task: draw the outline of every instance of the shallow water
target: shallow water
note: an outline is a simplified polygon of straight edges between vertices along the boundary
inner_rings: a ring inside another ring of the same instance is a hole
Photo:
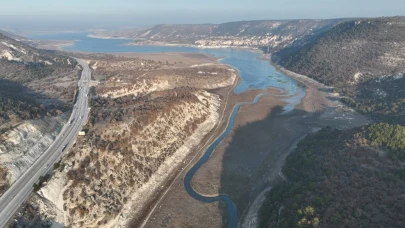
[[[259,52],[253,52],[248,50],[224,48],[200,48],[180,46],[125,46],[131,40],[119,39],[98,39],[87,37],[87,33],[59,33],[57,34],[31,35],[30,38],[35,39],[70,40],[76,40],[74,46],[65,47],[65,50],[72,50],[88,52],[99,52],[103,53],[122,52],[151,53],[174,52],[202,53],[212,55],[221,59],[220,62],[231,66],[238,70],[242,81],[235,89],[235,93],[240,93],[250,89],[265,89],[271,87],[281,88],[287,90],[293,95],[300,89],[296,81],[276,71],[275,68],[266,61],[256,59],[262,54]],[[297,97],[297,101],[290,101],[295,103],[301,99]]]
[[[87,37],[87,33],[62,33],[58,34],[33,35],[29,38],[36,39],[71,40],[76,40],[75,45],[65,48],[65,50],[71,50],[89,52],[99,52],[103,53],[114,52],[158,53],[167,52],[177,52],[200,53],[212,55],[221,59],[220,62],[227,64],[238,70],[241,78],[241,83],[236,86],[234,90],[235,93],[241,93],[250,89],[266,89],[270,87],[275,87],[287,92],[286,96],[291,96],[284,100],[288,103],[284,108],[285,112],[293,110],[295,105],[299,104],[305,95],[305,90],[299,86],[296,81],[276,71],[275,68],[266,61],[257,59],[261,52],[255,52],[239,49],[226,49],[222,48],[214,49],[207,49],[190,47],[174,46],[128,46],[124,45],[131,40],[117,39],[96,39]],[[241,104],[236,105],[229,118],[229,123],[226,129],[208,148],[200,159],[186,174],[184,181],[184,185],[189,195],[198,200],[205,202],[213,202],[221,200],[226,203],[228,222],[228,227],[236,228],[238,223],[237,207],[227,195],[221,195],[214,197],[205,197],[195,192],[191,185],[191,179],[201,166],[208,160],[215,148],[232,130],[237,112]],[[245,104],[246,105],[255,103],[265,94],[260,94],[253,101]],[[289,95],[297,94],[295,97]]]

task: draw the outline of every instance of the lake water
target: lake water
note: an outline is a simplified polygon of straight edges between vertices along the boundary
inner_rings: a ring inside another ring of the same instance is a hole
[[[299,94],[290,98],[286,98],[287,105],[284,108],[285,112],[293,110],[295,105],[300,103],[305,94],[305,90],[299,86],[296,81],[276,71],[274,67],[269,64],[269,62],[257,59],[262,53],[238,49],[209,49],[175,46],[125,46],[131,40],[117,39],[97,39],[87,37],[88,33],[62,33],[58,34],[33,35],[29,38],[36,39],[61,40],[76,40],[75,45],[65,48],[65,50],[107,53],[127,52],[146,53],[178,52],[199,53],[208,54],[221,58],[220,62],[227,64],[238,70],[242,81],[234,90],[235,93],[241,93],[249,89],[266,89],[270,87],[276,87],[288,92],[288,95]],[[237,112],[241,104],[239,104],[234,108],[228,121],[229,123],[225,131],[208,148],[200,159],[186,174],[184,181],[184,185],[189,195],[198,200],[205,202],[212,202],[220,200],[227,204],[228,228],[236,228],[238,223],[237,211],[237,207],[227,195],[220,195],[216,197],[205,197],[195,192],[191,185],[191,179],[201,166],[207,161],[217,145],[231,132]],[[262,95],[258,95],[252,102],[246,104],[252,104],[257,102]]]
[[[76,40],[75,44],[64,49],[87,52],[115,53],[120,52],[152,53],[175,52],[201,53],[212,55],[221,58],[220,62],[231,66],[238,70],[242,81],[234,90],[235,93],[240,93],[249,89],[265,89],[269,87],[274,87],[283,89],[290,92],[290,94],[294,94],[298,91],[300,95],[286,101],[290,104],[283,108],[288,111],[293,109],[294,105],[299,104],[301,99],[304,95],[304,91],[298,87],[298,83],[290,78],[276,71],[274,67],[269,64],[268,61],[258,60],[257,58],[262,53],[238,49],[220,48],[216,49],[210,48],[200,48],[177,46],[129,46],[124,45],[132,40],[121,39],[98,39],[87,37],[88,33],[60,33],[56,34],[32,35],[29,38],[36,39],[63,40]]]

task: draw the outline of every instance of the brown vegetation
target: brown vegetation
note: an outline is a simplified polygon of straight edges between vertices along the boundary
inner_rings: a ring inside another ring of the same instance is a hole
[[[95,56],[90,55],[93,60],[89,60],[90,64],[94,70],[93,77],[100,83],[96,89],[97,95],[116,97],[132,94],[138,96],[146,95],[152,91],[170,89],[183,86],[193,87],[203,89],[209,89],[228,86],[232,84],[236,77],[236,73],[228,67],[223,65],[214,65],[195,67],[178,67],[173,63],[166,61],[159,61],[147,60],[139,58],[133,58],[109,55],[108,58]]]
[[[37,49],[34,48],[0,34],[0,111],[0,133],[8,128],[23,120],[41,118],[45,116],[55,116],[66,110],[72,102],[73,95],[79,75],[75,60],[71,58],[51,52]]]
[[[173,154],[207,117],[210,105],[209,96],[200,91],[190,88],[179,88],[172,90],[153,93],[148,96],[135,98],[127,96],[114,99],[106,98],[97,98],[93,100],[93,106],[89,120],[90,131],[88,135],[88,140],[80,140],[73,149],[66,162],[74,167],[68,171],[67,176],[71,182],[69,188],[64,193],[65,207],[69,215],[69,224],[103,224],[116,216],[131,196],[134,191],[146,183],[151,176],[167,158]]]
[[[178,68],[166,63],[143,59],[112,56],[85,55],[93,59],[88,61],[93,69],[94,79],[98,80],[97,85],[92,91],[91,110],[87,125],[89,131],[84,138],[79,138],[72,150],[63,161],[67,173],[68,185],[63,193],[63,209],[68,219],[66,224],[74,226],[91,226],[95,227],[109,223],[121,212],[125,204],[131,203],[132,198],[142,186],[146,184],[162,165],[168,159],[183,146],[193,147],[185,144],[191,135],[216,112],[219,100],[216,96],[201,89],[200,83],[205,84],[213,80],[226,86],[232,84],[236,74],[224,66],[217,66],[210,68]],[[147,89],[140,93],[128,91],[122,94],[115,92],[121,90],[123,86],[149,86],[153,89]],[[170,87],[159,87],[155,90],[159,80],[170,81]],[[114,96],[104,96],[110,92],[114,92]],[[216,74],[210,74],[209,70],[215,70]],[[207,73],[197,72],[205,69]]]

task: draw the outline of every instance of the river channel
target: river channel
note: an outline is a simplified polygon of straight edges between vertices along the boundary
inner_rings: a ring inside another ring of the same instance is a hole
[[[54,34],[32,35],[28,37],[33,39],[56,40],[76,40],[75,44],[64,49],[68,51],[81,51],[86,52],[109,53],[131,52],[142,53],[180,52],[187,53],[199,53],[211,55],[219,58],[221,63],[229,65],[238,70],[241,78],[241,83],[234,88],[234,92],[239,94],[251,89],[266,89],[270,87],[279,88],[287,92],[285,100],[287,104],[283,110],[287,112],[293,110],[295,106],[300,103],[305,94],[305,90],[299,86],[296,81],[276,71],[274,67],[269,62],[257,59],[262,53],[248,50],[224,48],[201,48],[177,46],[130,46],[124,45],[131,40],[119,39],[98,39],[87,37],[88,33],[58,33]],[[228,220],[228,228],[236,228],[238,223],[237,211],[237,207],[227,195],[221,195],[213,197],[208,197],[200,195],[192,188],[191,181],[194,175],[204,163],[208,161],[212,153],[218,145],[231,131],[234,125],[234,121],[240,106],[256,103],[264,94],[260,94],[252,101],[248,103],[240,103],[235,106],[228,120],[228,124],[225,130],[208,148],[197,162],[186,174],[184,180],[184,185],[188,194],[195,199],[208,203],[218,201],[223,201],[226,205]],[[297,94],[293,96],[290,95]]]

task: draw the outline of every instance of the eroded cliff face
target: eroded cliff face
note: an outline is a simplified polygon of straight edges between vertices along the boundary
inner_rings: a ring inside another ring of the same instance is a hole
[[[278,48],[282,48],[288,45],[294,41],[295,37],[287,35],[288,36],[274,35],[266,35],[264,36],[244,36],[240,37],[232,36],[214,37],[209,39],[203,39],[195,41],[196,45],[204,47],[259,47]]]
[[[51,117],[35,120],[25,121],[18,126],[6,132],[1,135],[2,139],[0,142],[0,168],[1,166],[0,175],[0,189],[3,189],[0,195],[5,191],[7,187],[13,183],[37,160],[50,145],[69,117],[68,112],[58,117]]]
[[[54,216],[63,224],[75,227],[94,227],[105,226],[116,227],[118,221],[122,221],[123,217],[128,217],[138,210],[142,203],[155,188],[159,188],[161,183],[167,176],[202,139],[204,135],[214,127],[218,119],[218,109],[221,101],[217,96],[204,91],[185,88],[171,90],[149,94],[155,97],[151,100],[140,98],[134,103],[132,97],[123,97],[119,100],[100,101],[100,105],[92,109],[90,120],[93,129],[86,138],[79,138],[75,146],[64,161],[66,179],[61,178],[59,174],[45,187],[41,191],[43,196],[55,204],[57,212]],[[58,187],[59,192],[55,192],[55,182]],[[119,105],[122,101],[126,105]]]
[[[67,120],[73,100],[79,77],[79,69],[74,59],[63,55],[35,48],[26,44],[25,39],[0,31],[0,157],[0,195],[32,165],[43,153],[47,149],[61,129],[63,123]]]
[[[219,108],[221,104],[221,97],[207,90],[235,85],[237,72],[227,66],[214,64],[202,65],[198,64],[191,66],[178,68],[168,64],[158,64],[140,59],[131,60],[121,58],[107,61],[97,59],[97,61],[89,60],[94,70],[94,78],[99,79],[90,97],[92,107],[86,128],[89,130],[85,137],[78,137],[74,146],[61,162],[61,167],[54,171],[54,175],[39,192],[42,199],[34,201],[39,207],[39,214],[44,220],[73,227],[116,227],[124,224],[132,218],[141,214],[148,203],[167,181],[171,174],[182,165],[184,160],[216,125],[219,119]]]
[[[116,78],[114,77],[109,79],[103,86],[97,89],[97,93],[101,96],[115,98],[128,95],[143,96],[156,91],[162,91],[179,87],[191,87],[201,89],[210,89],[226,87],[232,85],[236,78],[236,71],[224,66],[198,66],[194,67],[181,69],[170,69],[149,71],[136,78],[122,78],[124,77]]]

